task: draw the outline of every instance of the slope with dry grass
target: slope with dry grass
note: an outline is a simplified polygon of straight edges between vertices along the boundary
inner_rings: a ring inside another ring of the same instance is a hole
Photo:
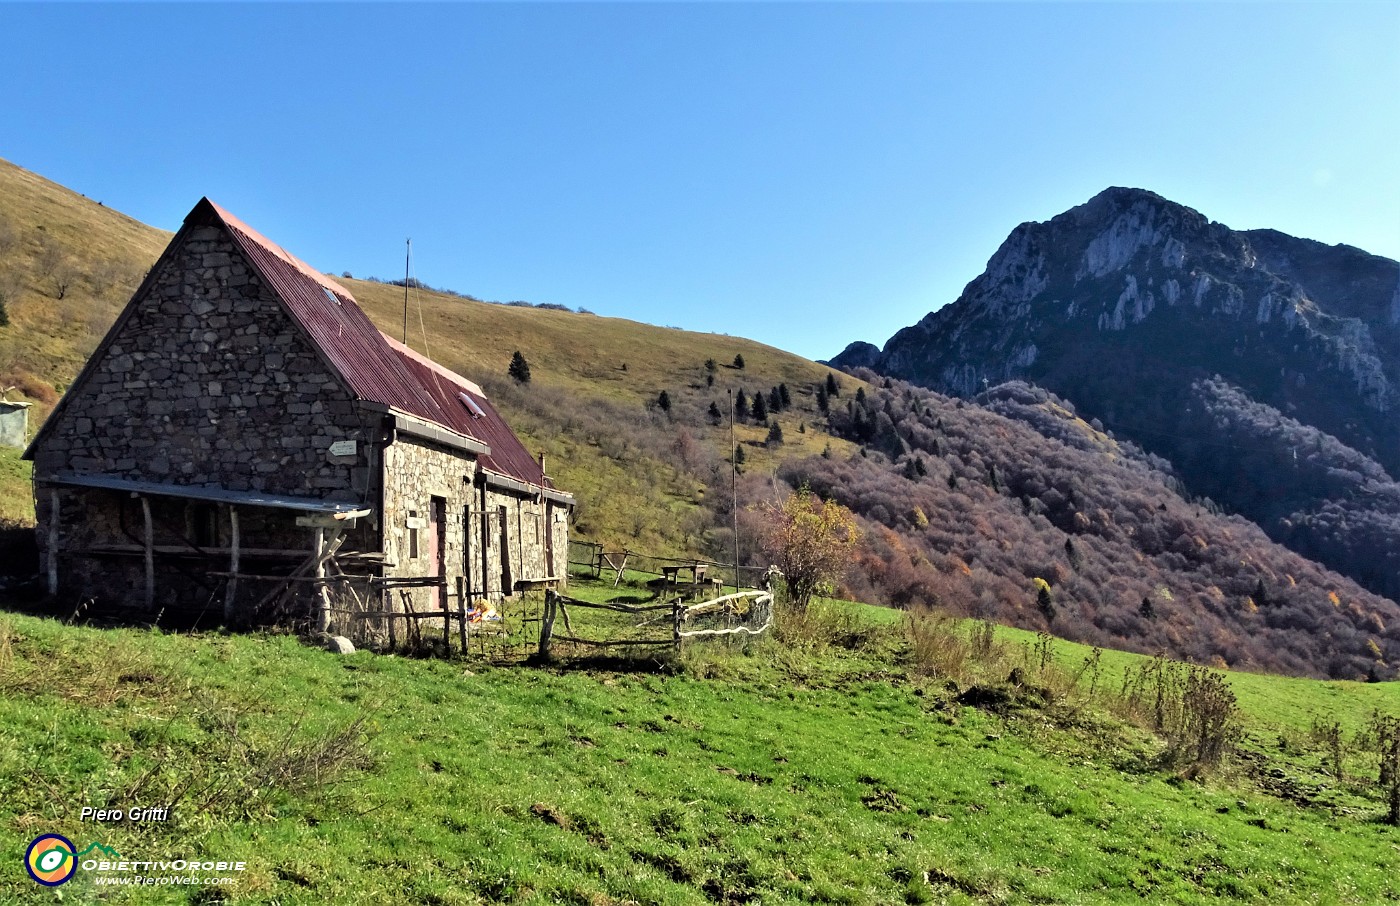
[[[786,383],[795,401],[791,409],[774,416],[786,437],[782,447],[766,445],[767,426],[741,422],[736,431],[748,473],[772,473],[783,458],[820,453],[828,444],[844,452],[852,447],[822,430],[812,391],[831,369],[748,339],[686,331],[580,313],[481,302],[450,293],[414,289],[410,294],[408,344],[486,386],[532,451],[548,453],[550,474],[584,501],[575,535],[663,555],[700,551],[713,516],[705,506],[713,487],[728,484],[729,429],[715,427],[707,412],[711,402],[728,412],[727,392],[763,393]],[[0,328],[0,382],[39,404],[32,410],[31,431],[39,426],[171,237],[11,164],[0,160],[0,287],[12,324]],[[376,325],[396,337],[403,333],[404,289],[396,285],[344,278]],[[0,512],[9,518],[32,519],[27,465],[0,470]],[[518,388],[505,379],[508,362],[516,349],[531,363],[532,383]],[[675,403],[668,415],[654,405],[663,389]],[[717,361],[709,383],[706,359]],[[741,355],[746,367],[732,366]]]

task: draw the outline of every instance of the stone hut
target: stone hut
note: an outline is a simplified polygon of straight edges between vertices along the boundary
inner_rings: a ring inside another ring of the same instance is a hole
[[[0,395],[0,445],[24,448],[28,440],[28,411],[32,404],[24,401],[11,401]]]
[[[123,616],[208,625],[280,622],[343,629],[327,589],[331,577],[351,587],[343,600],[369,611],[438,608],[482,610],[529,588],[561,584],[565,578],[572,497],[556,488],[477,385],[387,337],[372,324],[346,288],[311,268],[205,198],[193,210],[25,453],[32,460],[40,553],[50,592]]]

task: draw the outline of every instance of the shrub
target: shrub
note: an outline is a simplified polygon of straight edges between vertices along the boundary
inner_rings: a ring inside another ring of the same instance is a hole
[[[801,488],[780,504],[765,503],[759,507],[763,522],[761,545],[764,551],[774,558],[784,577],[792,603],[799,609],[805,609],[815,594],[832,588],[849,568],[860,543],[861,534],[851,512],[831,499],[823,501],[806,488]]]

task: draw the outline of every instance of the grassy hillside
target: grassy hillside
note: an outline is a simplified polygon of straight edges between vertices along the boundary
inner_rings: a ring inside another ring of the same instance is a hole
[[[550,475],[583,500],[579,523],[583,536],[652,553],[675,554],[697,551],[711,516],[703,509],[707,492],[729,488],[728,394],[743,391],[747,398],[786,383],[793,407],[773,416],[785,435],[781,447],[765,445],[768,428],[750,420],[738,423],[735,439],[744,446],[746,472],[767,475],[789,457],[819,454],[825,447],[849,456],[856,446],[827,432],[813,394],[832,369],[745,338],[692,332],[582,313],[486,303],[435,292],[411,290],[408,343],[449,367],[482,383],[533,451],[547,452]],[[404,289],[393,285],[346,279],[349,288],[382,330],[402,337]],[[507,365],[517,349],[531,366],[531,383],[521,387],[506,379]],[[716,427],[706,413],[712,402],[724,413],[725,423]],[[662,390],[672,399],[672,412],[665,414],[655,404]],[[695,450],[681,454],[676,447],[682,432],[695,443]],[[864,383],[840,374],[848,395]],[[744,368],[733,367],[737,356],[743,358]]]
[[[0,384],[17,386],[26,396],[47,406],[54,401],[53,388],[62,389],[75,374],[168,241],[170,234],[143,224],[0,159],[0,289],[11,324],[0,328]]]
[[[785,643],[694,653],[677,673],[556,670],[364,655],[342,658],[303,647],[287,636],[182,636],[70,627],[26,616],[0,616],[0,819],[16,853],[39,832],[62,832],[80,846],[102,841],[130,859],[187,855],[248,861],[239,886],[219,891],[231,903],[742,903],[1117,902],[1122,901],[1375,903],[1400,894],[1400,832],[1377,821],[1384,809],[1363,782],[1375,765],[1352,753],[1341,783],[1324,775],[1324,753],[1306,734],[1313,713],[1362,726],[1374,705],[1400,712],[1400,689],[1231,675],[1246,707],[1245,755],[1193,780],[1164,762],[1161,741],[1107,714],[1110,697],[1036,669],[1035,639],[999,630],[1007,656],[1056,692],[1051,705],[1031,698],[1003,709],[961,706],[943,676],[928,676],[892,612],[832,607],[813,623],[786,627]],[[82,804],[162,802],[178,798],[170,824],[95,827],[76,821]],[[187,889],[106,890],[108,902],[213,902]],[[0,867],[0,888],[13,897],[36,892],[15,857]],[[97,891],[83,874],[63,888],[65,902],[95,902]],[[1089,650],[1057,642],[1050,657],[1073,667]],[[1106,653],[1105,674],[1142,659]]]
[[[771,473],[783,457],[854,448],[822,432],[811,391],[831,370],[799,357],[743,338],[703,334],[578,313],[485,303],[446,293],[413,290],[407,342],[443,363],[484,383],[532,451],[547,453],[551,476],[584,501],[575,535],[658,554],[694,553],[703,547],[713,516],[704,507],[708,486],[722,484],[716,466],[730,455],[728,432],[712,425],[706,411],[711,401],[728,413],[726,391],[764,392],[785,382],[795,399],[793,408],[775,417],[786,437],[781,449],[766,447],[767,428],[750,423],[737,427],[749,474]],[[0,161],[0,293],[12,322],[0,330],[0,388],[11,386],[39,404],[31,413],[31,430],[36,430],[172,235],[139,223],[7,162]],[[403,287],[367,281],[344,279],[373,320],[389,334],[402,336]],[[0,453],[0,519],[32,520],[27,465]],[[507,364],[516,349],[531,363],[532,383],[519,389],[505,380]],[[662,389],[675,401],[669,417],[654,406]],[[683,430],[691,439],[683,456],[674,449]],[[716,360],[712,386],[707,385],[706,359]],[[732,367],[741,354],[746,368]]]

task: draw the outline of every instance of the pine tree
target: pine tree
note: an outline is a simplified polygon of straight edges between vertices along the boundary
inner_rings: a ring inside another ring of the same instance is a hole
[[[923,477],[928,474],[925,462],[922,456],[915,456],[914,463],[915,471],[919,477]]]
[[[778,386],[778,391],[782,409],[788,409],[791,405],[791,398],[789,390],[784,382]]]
[[[1153,620],[1155,617],[1155,610],[1149,597],[1143,597],[1139,608],[1141,616],[1147,620]]]
[[[742,472],[742,467],[744,464],[746,458],[744,450],[742,446],[736,446],[733,460],[736,471]]]
[[[770,412],[777,413],[781,411],[783,407],[781,396],[777,388],[775,387],[770,390],[768,397],[768,408]]]
[[[767,421],[768,412],[764,397],[761,393],[756,393],[753,398],[751,408],[753,420],[760,423]]]
[[[742,388],[740,388],[737,393],[734,406],[735,418],[740,421],[747,419],[749,411],[749,406],[747,398]]]
[[[704,364],[704,368],[708,373],[713,374],[718,368],[716,360],[712,358],[708,358]]]
[[[662,411],[668,415],[670,414],[672,406],[671,400],[667,391],[662,389],[657,399],[657,405]]]
[[[819,385],[816,394],[816,403],[820,412],[824,414],[828,414],[830,405],[829,397],[825,387]]]
[[[1049,585],[1041,580],[1037,580],[1040,582],[1037,595],[1037,606],[1048,622],[1053,622],[1056,615],[1056,610]]]
[[[741,370],[745,368],[745,360],[741,353],[736,355],[733,361],[733,367]]]
[[[866,400],[866,395],[863,388],[858,388],[856,396],[856,402],[864,407]]]
[[[713,424],[718,425],[722,422],[722,413],[717,404],[713,401],[709,404],[708,416]]]
[[[513,354],[508,370],[508,375],[518,383],[523,385],[529,383],[531,379],[531,374],[530,367],[521,353],[517,350]]]
[[[840,390],[839,385],[833,373],[827,373],[825,388],[829,396],[836,397],[840,395]]]
[[[706,387],[712,387],[714,383],[714,374],[706,374]]]
[[[778,422],[775,420],[770,425],[766,440],[766,445],[770,447],[781,445],[784,441],[783,432]]]

